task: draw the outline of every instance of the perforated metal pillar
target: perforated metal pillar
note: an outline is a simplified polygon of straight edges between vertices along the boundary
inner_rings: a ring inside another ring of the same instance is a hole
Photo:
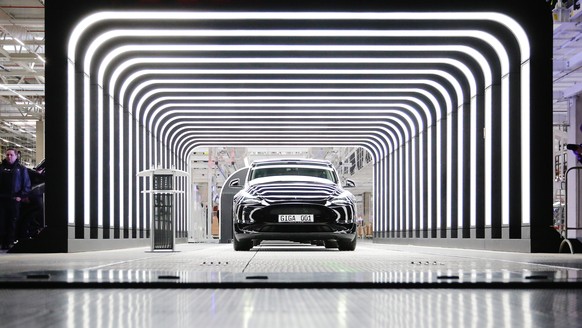
[[[173,207],[173,199],[174,195],[171,191],[173,190],[173,175],[161,175],[153,174],[153,189],[157,192],[153,194],[152,228],[153,226],[152,245],[152,250],[173,250],[175,245],[174,236]],[[163,191],[165,190],[169,191],[166,193]]]

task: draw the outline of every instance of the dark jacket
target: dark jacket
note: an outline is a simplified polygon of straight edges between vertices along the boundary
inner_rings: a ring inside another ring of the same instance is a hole
[[[31,183],[27,168],[25,166],[21,165],[19,161],[16,161],[12,167],[13,173],[12,178],[13,176],[12,184],[11,197],[26,197],[30,193],[31,187]],[[0,175],[5,168],[10,166],[5,158],[0,166]]]

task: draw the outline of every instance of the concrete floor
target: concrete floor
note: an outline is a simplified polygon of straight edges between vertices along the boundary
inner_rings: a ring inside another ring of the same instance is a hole
[[[9,327],[319,327],[577,327],[582,315],[582,254],[528,254],[380,244],[361,239],[355,252],[345,252],[304,244],[277,242],[266,243],[247,252],[234,252],[230,244],[204,243],[178,244],[175,252],[163,251],[153,252],[148,248],[65,254],[0,254],[0,327]]]

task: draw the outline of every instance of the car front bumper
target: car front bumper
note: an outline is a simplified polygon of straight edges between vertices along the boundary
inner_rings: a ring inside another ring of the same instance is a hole
[[[356,238],[356,223],[340,224],[326,224],[278,223],[252,224],[246,224],[234,223],[234,232],[236,239],[240,241],[251,240],[277,240],[300,241],[323,240],[351,241]]]

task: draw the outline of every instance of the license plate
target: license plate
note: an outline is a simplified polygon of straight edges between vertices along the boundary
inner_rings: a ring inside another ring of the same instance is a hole
[[[284,215],[279,215],[278,218],[278,222],[282,223],[285,222],[314,222],[314,218],[313,214],[286,214]]]

